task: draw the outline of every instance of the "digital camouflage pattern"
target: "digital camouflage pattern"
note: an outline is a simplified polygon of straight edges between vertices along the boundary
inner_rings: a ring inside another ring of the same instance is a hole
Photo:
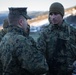
[[[8,20],[6,19],[4,19],[3,25],[3,29],[0,30],[0,42],[6,33],[7,33],[7,29],[9,24],[8,25]],[[0,63],[0,75],[2,75],[2,71],[3,73],[2,68],[2,63]]]
[[[32,43],[34,47],[36,47],[36,43],[32,37],[31,36],[27,36],[27,37]]]
[[[75,45],[71,44],[70,41],[70,36],[72,38],[70,34],[71,30],[70,31],[70,27],[64,20],[62,24],[63,25],[58,26],[57,24],[56,26],[51,24],[47,26],[49,27],[45,28],[38,39],[37,45],[38,49],[43,53],[41,54],[44,54],[47,60],[47,62],[49,66],[51,75],[68,75],[68,73],[71,73],[72,75],[73,66],[72,65],[76,57],[74,56],[75,54],[73,53],[76,53],[75,49],[76,50],[74,47],[73,46]],[[70,45],[74,45],[72,46]]]
[[[1,29],[0,32],[0,42],[4,36],[6,33],[7,32],[3,29]],[[0,75],[2,75],[3,70],[2,69],[2,63],[0,61]]]
[[[25,32],[20,28],[16,26],[10,25],[10,28],[9,26],[7,34],[3,37],[1,42],[0,45],[0,55],[1,61],[3,65],[3,71],[4,75],[8,74],[9,75],[32,75],[32,74],[34,75],[39,74],[37,75],[42,74],[43,74],[47,72],[48,70],[48,65],[47,65],[45,57],[41,54],[41,52],[37,50],[37,48],[33,46],[33,44],[26,36]]]
[[[70,39],[71,45],[73,48],[73,50],[76,50],[76,29],[72,26],[71,27],[71,32]],[[76,75],[76,58],[75,61],[73,63],[73,71],[72,75]],[[76,51],[74,53],[74,57],[76,57]]]
[[[34,39],[29,35],[30,33],[30,26],[29,24],[25,33],[25,37],[27,37],[32,43],[34,47],[36,47],[36,43]]]
[[[70,31],[71,29],[70,33],[70,37],[71,45],[72,43],[75,47],[76,45],[76,28],[75,28],[72,26],[70,26]]]

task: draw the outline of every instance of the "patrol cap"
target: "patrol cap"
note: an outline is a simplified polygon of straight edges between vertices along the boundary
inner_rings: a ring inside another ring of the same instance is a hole
[[[24,8],[20,7],[22,8],[15,8],[11,7],[10,9],[9,7],[9,12],[15,14],[19,14],[23,16],[27,19],[31,19],[27,14],[27,7],[22,7]]]

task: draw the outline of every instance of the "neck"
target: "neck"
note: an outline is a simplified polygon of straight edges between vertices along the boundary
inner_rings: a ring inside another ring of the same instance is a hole
[[[61,25],[63,22],[63,20],[57,24],[54,24],[54,25],[58,26],[62,26]]]

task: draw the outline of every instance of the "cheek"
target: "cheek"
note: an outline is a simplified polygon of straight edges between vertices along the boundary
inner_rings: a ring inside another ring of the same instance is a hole
[[[27,26],[25,25],[23,27],[25,30]]]
[[[60,23],[63,19],[62,16],[58,16],[58,19],[57,19]]]
[[[27,27],[27,21],[25,19],[24,23]]]

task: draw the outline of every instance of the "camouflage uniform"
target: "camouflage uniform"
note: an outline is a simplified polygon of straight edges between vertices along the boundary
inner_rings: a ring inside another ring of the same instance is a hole
[[[72,71],[72,64],[74,61],[76,57],[75,58],[73,53],[76,53],[76,50],[75,52],[76,49],[73,49],[74,48],[70,46],[72,45],[75,46],[72,44],[70,44],[70,26],[66,24],[66,23],[64,20],[62,25],[60,25],[60,27],[52,25],[51,23],[48,27],[47,29],[46,27],[38,39],[37,45],[38,49],[43,53],[41,54],[44,54],[46,58],[48,63],[51,70],[51,75],[53,74],[54,75],[68,75],[66,74]]]
[[[76,56],[76,46],[75,48],[76,44],[76,38],[75,33],[76,35],[76,30],[63,20],[64,12],[64,6],[60,3],[56,2],[52,4],[51,5],[49,9],[49,17],[48,15],[49,23],[51,23],[47,26],[48,27],[44,29],[41,34],[39,38],[38,39],[37,45],[38,49],[42,52],[43,56],[44,54],[47,60],[47,62],[49,66],[49,70],[48,75],[70,75],[72,74],[73,66],[74,65],[72,65],[76,57],[75,54]],[[74,44],[73,42],[74,40]]]
[[[28,27],[25,33],[25,37],[26,37],[32,42],[33,46],[36,46],[36,43],[34,39],[29,35],[30,33],[30,25],[28,25]]]
[[[0,42],[6,33],[4,29],[3,29],[1,30],[0,31]],[[2,63],[0,63],[0,75],[2,75]]]
[[[71,46],[74,48],[71,50],[76,50],[76,29],[75,28],[71,26],[71,31],[70,38]],[[76,75],[76,59],[75,60],[73,63],[73,71],[72,75]],[[75,58],[76,58],[76,53],[76,51],[73,53]]]
[[[7,32],[7,30],[9,23],[8,25],[8,21],[9,20],[5,19],[3,25],[3,29],[0,30],[0,42],[4,36]],[[2,63],[0,63],[0,75],[2,75]]]
[[[48,66],[45,59],[43,55],[41,55],[41,53],[36,49],[37,48],[33,46],[31,41],[26,37],[24,36],[26,36],[24,32],[21,28],[11,25],[8,30],[8,32],[3,38],[0,44],[0,49],[1,59],[3,66],[4,75],[8,74],[9,75],[30,75],[34,74],[33,75],[37,74],[41,74],[45,73],[48,69]]]
[[[75,28],[72,26],[70,26],[70,31],[71,29],[70,34],[70,39],[71,45],[72,43],[75,47],[76,45],[76,28]]]
[[[28,27],[27,23],[27,19],[31,18],[27,15],[27,9],[26,7],[24,8],[9,8],[9,15],[8,13],[9,25],[8,30],[4,37],[2,39],[0,43],[0,60],[2,64],[3,68],[3,75],[37,75],[46,73],[48,70],[48,65],[47,65],[45,57],[41,54],[41,52],[37,50],[37,48],[33,44],[30,39],[31,38],[27,35],[27,31],[26,33]]]

